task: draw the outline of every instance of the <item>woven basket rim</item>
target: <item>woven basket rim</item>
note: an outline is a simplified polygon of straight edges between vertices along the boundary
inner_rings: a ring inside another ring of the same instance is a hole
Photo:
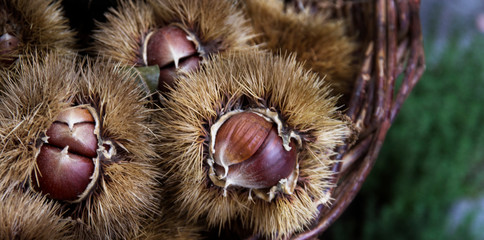
[[[331,190],[333,202],[330,206],[320,206],[320,217],[310,229],[293,237],[293,239],[310,239],[315,238],[326,230],[344,211],[355,197],[372,168],[385,139],[387,133],[404,102],[424,72],[425,62],[419,13],[420,5],[420,0],[401,1],[397,0],[380,0],[358,1],[334,0],[332,5],[334,13],[339,17],[351,15],[356,10],[371,12],[366,23],[371,25],[366,32],[366,39],[363,39],[364,43],[363,59],[346,114],[355,124],[360,131],[360,135],[356,143],[352,146],[346,145],[339,148],[336,159],[340,161],[333,166],[337,180],[337,186]],[[401,83],[397,89],[397,79],[401,79]],[[361,8],[362,3],[370,9]]]

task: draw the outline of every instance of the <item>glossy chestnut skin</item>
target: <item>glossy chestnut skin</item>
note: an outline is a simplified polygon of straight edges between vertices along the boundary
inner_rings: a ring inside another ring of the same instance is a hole
[[[47,145],[43,145],[37,159],[37,164],[41,174],[39,178],[39,187],[44,194],[48,194],[50,198],[54,199],[71,201],[76,200],[78,196],[84,192],[90,182],[90,178],[94,171],[94,166],[91,159],[77,154],[68,153],[68,147],[61,150],[56,147],[54,147]]]
[[[93,160],[97,155],[96,151],[97,147],[97,139],[94,133],[95,123],[93,117],[86,108],[72,108],[62,112],[56,119],[46,132],[47,137],[41,147],[36,160],[39,172],[35,183],[37,188],[43,193],[48,195],[51,199],[70,201],[77,200],[80,195],[84,193],[91,182],[95,167]]]
[[[20,42],[18,38],[8,33],[4,33],[4,34],[0,36],[0,63],[9,64],[13,63],[16,59],[15,56],[17,53]]]
[[[276,125],[255,113],[249,112],[242,112],[234,115],[221,125],[216,135],[214,158],[216,164],[215,168],[217,175],[221,176],[226,181],[227,185],[234,185],[254,189],[269,188],[277,185],[280,180],[286,178],[294,171],[297,160],[297,151],[294,143],[290,143],[291,149],[288,151],[284,148],[282,139],[278,134]]]
[[[166,86],[172,86],[178,70],[185,70],[189,71],[198,69],[201,58],[200,57],[193,42],[189,39],[187,34],[181,29],[175,26],[165,26],[149,34],[147,38],[146,55],[146,62],[147,66],[156,65],[160,66],[160,73],[158,89],[164,91],[166,90]]]

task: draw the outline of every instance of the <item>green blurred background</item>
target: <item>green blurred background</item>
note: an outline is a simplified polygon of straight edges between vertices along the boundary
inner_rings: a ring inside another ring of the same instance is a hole
[[[421,12],[427,63],[427,69],[420,81],[404,105],[399,115],[390,130],[374,168],[363,186],[361,191],[347,210],[321,238],[324,239],[484,239],[484,163],[484,121],[484,0],[423,0]]]

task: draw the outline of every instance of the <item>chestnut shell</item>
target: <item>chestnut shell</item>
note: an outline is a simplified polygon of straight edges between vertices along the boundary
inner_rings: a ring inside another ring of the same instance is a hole
[[[80,199],[88,189],[91,182],[97,180],[94,179],[96,167],[94,162],[97,155],[98,140],[95,134],[95,120],[88,109],[80,107],[75,107],[64,110],[59,114],[46,132],[46,137],[42,139],[43,141],[36,159],[38,170],[35,180],[34,187],[53,199],[64,201],[75,201]]]
[[[283,140],[279,135],[276,125],[272,122],[257,114],[252,112],[242,112],[234,115],[224,122],[218,130],[215,142],[215,150],[214,159],[216,164],[215,168],[218,175],[222,177],[226,182],[226,186],[233,185],[254,189],[269,188],[277,185],[280,180],[288,177],[295,169],[297,162],[297,152],[294,142],[290,143],[291,150],[286,150],[283,145]]]

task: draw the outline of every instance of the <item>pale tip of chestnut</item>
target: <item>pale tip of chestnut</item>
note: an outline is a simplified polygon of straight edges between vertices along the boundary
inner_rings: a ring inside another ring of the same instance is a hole
[[[71,129],[73,128],[74,124],[78,123],[82,123],[85,122],[94,123],[94,119],[92,115],[87,108],[70,108],[63,111],[57,116],[55,121],[66,123],[69,127]]]
[[[287,136],[280,131],[282,127],[278,116],[272,112],[265,114],[267,110],[258,109],[249,111],[233,111],[222,116],[211,128],[212,140],[210,146],[212,160],[208,160],[211,168],[210,179],[218,186],[226,188],[231,185],[242,187],[253,190],[270,189],[269,196],[262,196],[263,199],[272,199],[278,190],[288,194],[292,194],[298,175],[298,163],[297,158],[298,152],[296,144],[300,142],[296,135],[292,132]],[[296,141],[291,139],[295,136]]]

